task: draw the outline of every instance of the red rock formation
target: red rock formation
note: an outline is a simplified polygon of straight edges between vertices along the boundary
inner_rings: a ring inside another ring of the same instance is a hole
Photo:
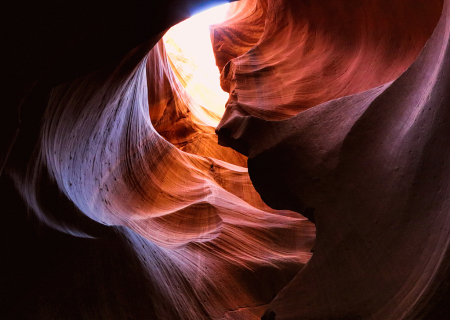
[[[436,25],[442,5],[442,0],[431,1],[417,0],[412,2],[400,0],[360,1],[337,0],[321,1],[276,1],[250,1],[223,26],[216,26],[212,31],[219,69],[225,64],[224,51],[228,57],[237,57],[230,61],[222,73],[222,88],[236,96],[245,112],[266,119],[283,119],[323,102],[364,91],[396,79],[415,59]],[[246,35],[255,29],[256,33],[252,39]],[[254,26],[249,30],[248,25]]]
[[[446,1],[441,19],[426,47],[411,67],[393,81],[363,92],[329,101],[282,121],[268,121],[252,116],[265,114],[243,102],[255,92],[251,88],[240,86],[240,74],[235,74],[236,88],[242,88],[235,101],[230,101],[227,114],[218,129],[219,135],[224,129],[225,139],[249,156],[249,172],[255,187],[269,205],[279,209],[291,209],[306,214],[317,226],[317,236],[314,254],[308,264],[271,303],[264,319],[298,319],[416,319],[424,317],[424,310],[437,295],[436,290],[441,284],[443,274],[448,273],[448,215],[450,211],[446,195],[448,188],[447,177],[448,114],[446,91],[448,84],[449,2]],[[356,71],[366,75],[366,81],[360,80],[358,85],[373,83],[364,65]],[[269,88],[284,95],[285,87],[274,86]],[[266,99],[260,109],[269,109]],[[389,49],[390,57],[396,57],[395,50]],[[281,105],[273,104],[272,109],[276,111]],[[403,46],[396,46],[396,50],[403,50]],[[276,66],[273,73],[278,74]]]
[[[39,15],[48,8],[34,7],[9,9],[5,25],[25,25],[20,47],[14,37],[6,36],[7,59],[0,65],[12,79],[3,90],[8,103],[17,105],[26,87],[32,88],[22,103],[19,134],[14,120],[7,128],[0,161],[8,161],[0,182],[3,235],[9,245],[1,253],[10,266],[4,274],[9,308],[5,312],[9,319],[259,319],[265,311],[264,319],[444,319],[449,298],[448,277],[448,248],[447,117],[449,1],[438,1],[413,0],[336,1],[248,0],[236,4],[229,20],[212,28],[212,38],[223,87],[231,92],[224,118],[217,129],[221,143],[236,149],[219,146],[213,129],[203,120],[205,110],[188,97],[171,68],[161,41],[163,30],[186,17],[204,1],[167,1],[152,8],[151,4],[99,2],[100,13],[93,13],[93,5],[82,2],[75,8],[55,3],[54,14]],[[38,233],[26,217],[29,208],[44,226]],[[317,225],[317,240],[310,260],[316,228],[298,213],[302,213]],[[29,45],[43,42],[44,49],[29,50]],[[83,25],[77,19],[87,12]],[[14,110],[5,119],[16,119]]]
[[[267,12],[267,1],[253,0],[246,0],[233,3],[228,12],[228,19],[222,23],[210,26],[211,34],[211,40],[218,68],[221,71],[227,62],[244,54],[252,48],[257,43],[264,31]]]
[[[47,180],[54,181],[58,189],[82,214],[103,225],[124,227],[117,231],[130,242],[132,253],[142,258],[142,268],[156,289],[156,299],[165,301],[161,306],[155,302],[154,316],[159,319],[205,319],[229,317],[247,314],[247,318],[255,314],[261,316],[265,305],[301,268],[309,259],[315,230],[310,222],[294,212],[278,212],[267,207],[253,188],[245,168],[237,165],[245,163],[246,159],[231,149],[218,146],[214,128],[206,126],[196,112],[200,107],[194,105],[173,73],[161,40],[136,67],[129,71],[127,62],[107,78],[94,74],[53,89],[34,156],[29,164],[25,177],[20,171],[14,174],[16,184],[27,203],[42,221],[54,228],[78,236],[84,236],[77,226],[68,224],[63,217],[53,217],[42,200],[49,191],[40,187]],[[269,277],[268,281],[260,282],[260,277]]]

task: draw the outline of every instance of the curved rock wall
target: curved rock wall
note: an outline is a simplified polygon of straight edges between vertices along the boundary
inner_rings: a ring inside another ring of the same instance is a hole
[[[170,66],[161,40],[134,69],[126,71],[127,63],[106,78],[95,74],[55,88],[52,92],[36,149],[25,176],[16,169],[13,174],[17,186],[27,203],[43,222],[56,229],[77,236],[88,236],[77,224],[72,224],[63,216],[54,216],[48,209],[45,201],[50,190],[42,187],[45,181],[54,181],[58,189],[81,214],[100,224],[113,227],[129,242],[129,250],[141,260],[144,276],[149,278],[155,290],[153,300],[155,316],[159,319],[216,319],[245,313],[249,317],[260,316],[268,302],[308,262],[315,235],[315,226],[297,213],[286,211],[277,212],[265,205],[251,184],[245,165],[247,159],[233,150],[219,146],[213,129],[200,120],[207,112],[188,98]],[[260,281],[261,276],[267,277],[269,281]]]
[[[221,72],[223,68],[231,59],[236,58],[244,54],[252,48],[259,40],[264,31],[266,21],[267,9],[267,1],[252,0],[234,2],[230,7],[227,20],[219,24],[210,26],[211,35],[211,39],[217,66]]]
[[[6,86],[6,102],[16,101],[26,86],[32,86],[22,104],[20,129],[11,148],[16,129],[13,124],[5,145],[11,153],[0,183],[4,241],[10,244],[1,253],[11,267],[5,273],[10,319],[261,319],[444,319],[448,302],[448,254],[447,111],[449,17],[449,0],[341,1],[246,0],[236,3],[228,21],[210,28],[218,67],[222,70],[222,85],[231,95],[216,135],[208,119],[218,117],[190,100],[172,69],[160,39],[164,29],[185,17],[203,1],[168,1],[151,12],[133,2],[118,23],[106,18],[120,16],[121,4],[98,14],[105,24],[94,33],[71,20],[47,17],[46,30],[64,31],[72,22],[81,35],[54,48],[50,57],[35,51],[42,64],[30,70],[31,59],[21,69],[27,76]],[[119,50],[109,58],[104,52],[115,45],[91,40],[118,25],[125,26],[115,36]],[[33,42],[40,38],[40,8],[36,8],[37,24]],[[43,225],[37,230],[27,212],[31,210]],[[133,9],[138,17],[149,14],[150,26],[133,18]],[[67,10],[54,8],[63,17]]]
[[[223,89],[231,94],[241,105],[244,112],[266,119],[285,119],[320,103],[370,89],[395,79],[414,61],[436,25],[442,6],[442,0],[430,1],[392,1],[388,0],[368,1],[329,0],[325,1],[290,1],[280,0],[276,1],[249,1],[247,6],[241,9],[240,13],[222,26],[214,28],[213,34],[215,54],[219,57],[218,66],[221,67],[225,61],[221,56],[226,52],[230,56],[237,56],[224,67],[221,83]],[[256,36],[251,39],[245,37],[249,32]],[[217,40],[216,34],[225,34]],[[261,35],[262,25],[264,29]]]
[[[450,210],[447,199],[448,185],[447,181],[448,109],[446,89],[448,85],[449,2],[445,2],[442,16],[433,34],[415,62],[401,74],[416,53],[402,56],[405,62],[389,69],[377,67],[394,80],[378,86],[371,85],[372,89],[323,103],[282,121],[268,121],[255,116],[263,116],[268,104],[245,105],[246,90],[237,72],[233,75],[236,86],[236,99],[228,102],[227,114],[217,129],[219,137],[223,131],[223,142],[232,146],[249,156],[248,164],[250,177],[265,202],[275,208],[295,210],[307,216],[317,226],[317,238],[312,259],[270,304],[263,319],[412,319],[427,318],[423,313],[437,296],[437,292],[448,269],[448,217]],[[357,84],[366,85],[373,81],[363,63],[356,71],[367,75],[365,81],[361,79]],[[248,74],[259,78],[260,71],[253,71]],[[230,62],[239,65],[241,57]],[[274,104],[271,110],[278,110],[280,105]],[[339,81],[326,90],[334,90]],[[285,93],[284,87],[278,87],[279,92]],[[400,51],[405,49],[401,46],[395,46]],[[248,97],[254,92],[250,87]]]

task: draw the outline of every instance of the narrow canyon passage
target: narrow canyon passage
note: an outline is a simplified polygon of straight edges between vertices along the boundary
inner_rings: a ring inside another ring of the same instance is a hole
[[[446,319],[450,299],[448,243],[449,222],[448,181],[448,54],[450,0],[306,1],[281,0],[189,1],[168,0],[161,4],[119,1],[94,1],[76,4],[29,5],[13,4],[1,8],[5,27],[5,57],[0,74],[4,104],[0,184],[5,270],[2,275],[5,319],[241,319],[247,320],[316,319]],[[227,6],[207,12],[197,13],[217,4]]]

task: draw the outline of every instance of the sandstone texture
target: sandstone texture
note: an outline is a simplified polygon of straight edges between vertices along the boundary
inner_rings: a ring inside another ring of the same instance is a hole
[[[0,150],[0,205],[2,212],[2,319],[175,319],[311,320],[356,319],[396,320],[405,319],[446,319],[449,309],[450,148],[449,72],[450,0],[325,0],[243,0],[232,3],[227,20],[210,28],[212,46],[221,77],[221,87],[230,94],[223,117],[194,101],[184,89],[183,80],[167,54],[162,37],[166,30],[204,6],[224,1],[168,0],[160,3],[133,1],[95,1],[71,3],[51,1],[44,4],[12,2],[0,8],[5,52],[0,67],[0,83],[4,101]]]

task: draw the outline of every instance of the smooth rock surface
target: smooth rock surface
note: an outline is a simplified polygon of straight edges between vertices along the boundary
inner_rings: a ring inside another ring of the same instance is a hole
[[[4,103],[1,126],[0,191],[2,258],[2,316],[6,319],[246,319],[380,319],[445,319],[450,311],[449,262],[449,159],[450,115],[448,110],[450,13],[450,0],[309,1],[279,0],[243,0],[235,3],[227,21],[211,27],[211,38],[223,88],[231,94],[219,127],[210,127],[208,119],[221,117],[196,104],[187,94],[172,68],[161,40],[165,30],[201,8],[221,1],[170,0],[159,3],[135,1],[100,1],[34,4],[28,1],[1,4],[2,38],[5,53],[0,64],[0,87]]]

